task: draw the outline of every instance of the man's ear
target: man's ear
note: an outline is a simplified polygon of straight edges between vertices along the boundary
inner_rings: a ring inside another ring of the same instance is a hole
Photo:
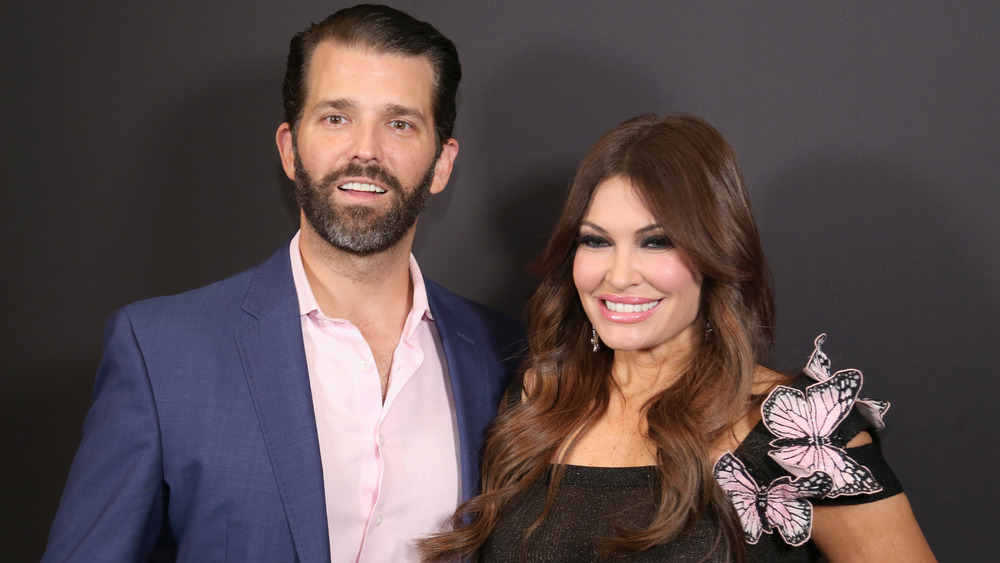
[[[443,144],[441,152],[436,164],[433,181],[429,189],[431,194],[437,194],[444,190],[447,184],[453,169],[453,165],[459,151],[459,145],[456,139],[450,138]]]
[[[282,166],[288,178],[294,181],[295,177],[295,164],[294,166],[295,156],[293,138],[293,133],[289,124],[285,122],[278,127],[276,134],[276,142],[281,160]]]

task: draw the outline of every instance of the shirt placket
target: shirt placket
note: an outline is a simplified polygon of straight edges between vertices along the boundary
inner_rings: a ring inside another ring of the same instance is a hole
[[[365,476],[369,481],[373,494],[364,535],[359,556],[359,561],[370,561],[371,557],[366,557],[366,553],[379,534],[378,530],[385,524],[384,520],[383,507],[385,500],[383,492],[383,481],[385,473],[384,460],[382,450],[385,446],[386,440],[382,430],[385,419],[391,411],[391,402],[382,403],[381,394],[381,388],[379,383],[377,402],[378,407],[368,412],[377,413],[377,418],[373,421],[372,428],[371,442],[372,462],[374,466],[374,471],[366,471]],[[359,367],[368,372],[374,373],[374,361],[370,363]],[[366,397],[366,402],[371,405],[372,397]]]

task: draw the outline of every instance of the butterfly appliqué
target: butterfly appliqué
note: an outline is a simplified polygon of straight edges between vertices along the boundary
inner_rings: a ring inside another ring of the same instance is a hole
[[[817,471],[825,473],[832,479],[833,485],[827,496],[831,497],[878,492],[882,488],[867,468],[856,462],[841,448],[833,445],[829,437],[850,412],[862,384],[862,373],[856,370],[841,370],[827,380],[810,385],[804,391],[786,386],[777,386],[762,404],[761,409],[764,425],[777,438],[769,443],[775,448],[767,454],[794,476],[803,477]]]
[[[831,370],[831,362],[828,356],[821,348],[826,339],[826,333],[820,335],[814,340],[815,348],[803,371],[809,377],[817,381],[824,381],[832,377]],[[871,423],[876,430],[881,430],[885,426],[883,416],[890,406],[890,402],[870,399],[858,399],[857,404],[859,411],[866,420]]]
[[[833,484],[832,479],[826,473],[814,472],[807,476],[793,480],[790,476],[779,477],[762,489],[749,473],[743,463],[730,452],[726,452],[716,463],[714,469],[715,478],[734,506],[744,529],[746,541],[751,544],[756,544],[763,533],[772,534],[771,529],[777,529],[786,542],[793,546],[803,545],[811,536],[813,508],[808,498],[822,497],[829,492]]]

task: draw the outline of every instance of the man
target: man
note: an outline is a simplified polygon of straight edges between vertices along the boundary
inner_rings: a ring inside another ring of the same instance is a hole
[[[410,252],[417,218],[428,196],[445,188],[459,147],[451,135],[460,70],[455,46],[428,24],[383,6],[359,6],[338,12],[292,39],[284,87],[285,121],[275,135],[283,167],[294,183],[301,211],[300,232],[263,265],[221,282],[184,294],[136,303],[117,312],[109,323],[91,411],[49,539],[45,560],[116,561],[155,560],[256,561],[396,561],[416,559],[413,538],[438,530],[458,503],[476,493],[483,433],[498,406],[523,335],[515,323],[423,279]]]

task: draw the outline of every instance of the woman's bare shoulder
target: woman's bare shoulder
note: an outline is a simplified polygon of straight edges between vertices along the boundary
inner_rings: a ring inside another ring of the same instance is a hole
[[[787,385],[794,379],[789,376],[762,365],[756,365],[753,382],[751,388],[751,395],[748,399],[746,409],[741,417],[732,424],[731,431],[724,441],[717,447],[721,451],[730,450],[734,451],[761,419],[760,406],[765,396],[779,385]]]
[[[752,396],[762,396],[766,395],[779,385],[788,385],[793,381],[793,377],[787,375],[762,365],[758,364],[755,369],[753,382],[751,392]]]

